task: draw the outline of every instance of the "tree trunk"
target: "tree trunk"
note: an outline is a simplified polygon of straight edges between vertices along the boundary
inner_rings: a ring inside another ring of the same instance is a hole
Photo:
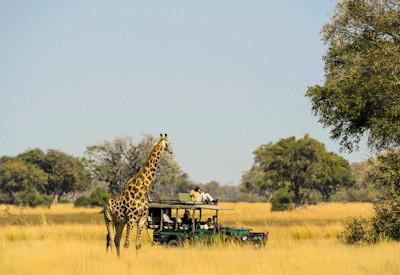
[[[294,186],[293,191],[295,196],[294,201],[295,199],[295,206],[297,207],[301,205],[301,199],[300,188],[300,184],[296,182],[293,183]]]

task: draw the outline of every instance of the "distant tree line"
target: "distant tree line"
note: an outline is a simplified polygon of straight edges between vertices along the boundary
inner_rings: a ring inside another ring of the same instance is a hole
[[[299,140],[293,137],[282,139],[276,143],[262,145],[254,151],[255,161],[250,170],[244,173],[239,186],[223,185],[216,181],[201,183],[191,180],[188,174],[183,171],[175,160],[166,154],[162,156],[153,187],[150,192],[149,197],[154,200],[167,199],[177,199],[177,193],[188,192],[197,185],[221,201],[272,201],[277,206],[273,210],[282,210],[297,206],[324,201],[338,200],[343,201],[373,201],[377,193],[365,179],[371,165],[369,162],[349,165],[347,161],[336,154],[327,151],[322,143],[307,135]],[[100,206],[111,196],[119,192],[128,179],[137,173],[145,161],[156,140],[151,135],[146,135],[136,141],[131,137],[120,137],[105,141],[100,144],[88,146],[82,159],[57,150],[30,149],[14,157],[0,157],[0,203],[18,204],[31,206],[68,201],[76,201],[76,206]]]
[[[41,204],[50,204],[64,199],[70,196],[86,190],[90,187],[91,181],[91,176],[79,158],[73,156],[57,150],[48,150],[45,152],[39,149],[31,149],[15,157],[10,157],[4,156],[0,158],[0,202],[5,203],[35,206]]]

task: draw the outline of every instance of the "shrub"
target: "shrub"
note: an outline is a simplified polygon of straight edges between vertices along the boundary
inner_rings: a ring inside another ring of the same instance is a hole
[[[392,194],[385,199],[376,204],[374,208],[376,214],[372,219],[372,223],[374,230],[379,238],[390,239],[400,241],[400,195],[396,194]]]
[[[15,194],[15,200],[16,204],[18,204],[26,206],[35,207],[41,205],[49,205],[50,201],[50,197],[47,196],[39,193],[39,192],[33,189],[26,189],[26,190],[19,192]]]
[[[75,200],[74,205],[76,207],[94,207],[98,206],[103,207],[107,202],[110,198],[111,196],[104,188],[98,187],[91,193],[89,197],[84,195],[83,195],[79,197]]]
[[[322,201],[322,197],[321,193],[315,190],[310,190],[307,194],[305,198],[305,203],[310,205],[314,205]]]
[[[364,218],[352,218],[345,222],[345,230],[337,237],[343,242],[349,244],[354,244],[371,243],[376,241],[376,235],[373,229],[371,220]]]
[[[294,201],[294,194],[287,189],[285,188],[281,188],[272,194],[271,201],[271,211],[282,211],[292,209],[294,206],[293,199]]]
[[[84,195],[83,195],[79,197],[75,200],[74,205],[76,207],[89,207],[90,205],[90,201],[89,197],[88,197]]]
[[[91,193],[90,198],[90,205],[93,206],[98,206],[103,207],[111,197],[111,196],[104,188],[98,187]]]

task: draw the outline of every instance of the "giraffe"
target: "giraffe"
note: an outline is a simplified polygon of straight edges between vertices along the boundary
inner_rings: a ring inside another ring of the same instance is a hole
[[[119,194],[109,200],[105,206],[103,211],[107,230],[106,243],[106,252],[110,248],[112,248],[112,225],[114,225],[115,231],[114,243],[116,247],[117,255],[120,256],[120,242],[125,223],[127,227],[126,236],[124,247],[128,249],[130,240],[130,232],[133,226],[137,225],[136,240],[136,252],[141,246],[141,236],[143,228],[147,220],[148,214],[148,195],[149,189],[155,177],[155,173],[160,159],[161,154],[164,150],[172,155],[172,149],[167,134],[160,134],[160,139],[154,146],[146,162],[136,175],[129,179]]]

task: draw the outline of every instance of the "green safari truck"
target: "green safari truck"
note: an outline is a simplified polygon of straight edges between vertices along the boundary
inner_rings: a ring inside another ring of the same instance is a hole
[[[268,239],[268,232],[253,232],[248,228],[240,228],[220,225],[218,216],[219,211],[230,210],[221,208],[217,205],[185,203],[177,201],[160,201],[149,203],[149,215],[147,223],[147,228],[153,231],[152,235],[154,243],[165,245],[171,247],[176,247],[180,246],[184,243],[191,243],[197,241],[202,241],[211,244],[217,240],[221,241],[225,243],[229,242],[233,242],[241,244],[250,244],[259,247],[265,246]],[[208,216],[207,220],[204,216]],[[209,213],[204,213],[206,211]]]

